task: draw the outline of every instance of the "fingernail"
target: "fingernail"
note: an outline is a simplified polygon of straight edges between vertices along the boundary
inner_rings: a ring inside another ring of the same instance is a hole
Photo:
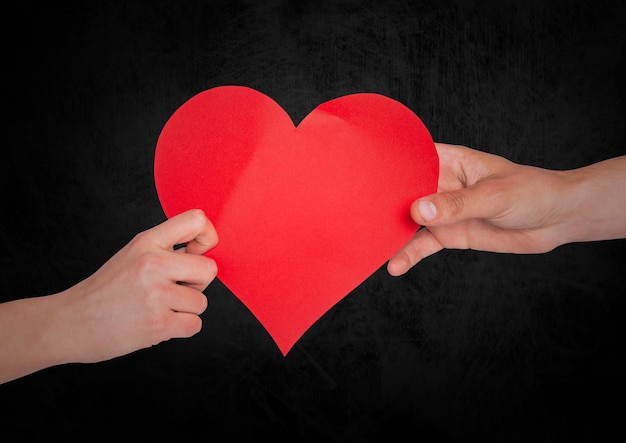
[[[429,201],[420,201],[418,204],[418,210],[422,218],[426,221],[431,221],[436,217],[437,213],[435,205]]]

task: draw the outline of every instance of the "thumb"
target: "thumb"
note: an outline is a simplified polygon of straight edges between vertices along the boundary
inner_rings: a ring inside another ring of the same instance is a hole
[[[497,204],[503,201],[495,197],[492,187],[482,182],[471,187],[428,195],[413,202],[410,209],[411,216],[417,224],[428,226],[440,226],[454,224],[468,219],[487,218],[494,217],[500,210]]]

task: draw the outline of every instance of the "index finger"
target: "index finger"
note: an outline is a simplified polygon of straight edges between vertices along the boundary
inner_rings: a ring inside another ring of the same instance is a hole
[[[398,276],[405,273],[423,259],[443,249],[443,245],[436,239],[430,230],[426,229],[421,229],[410,239],[408,243],[389,260],[387,266],[388,273],[393,276]]]
[[[177,215],[160,224],[152,228],[152,234],[157,245],[164,249],[169,249],[178,244],[187,243],[187,252],[197,254],[202,254],[217,245],[218,237],[212,222],[208,219],[203,211],[199,209],[192,209]]]

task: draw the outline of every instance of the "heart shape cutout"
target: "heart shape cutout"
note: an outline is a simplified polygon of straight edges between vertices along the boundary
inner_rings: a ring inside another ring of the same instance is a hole
[[[319,105],[296,127],[286,111],[268,96],[245,86],[220,86],[198,93],[177,109],[164,125],[156,146],[154,168],[156,190],[166,216],[171,217],[192,208],[202,208],[215,226],[219,237],[219,244],[206,254],[217,260],[219,280],[248,308],[268,332],[284,356],[316,321],[380,267],[411,238],[419,227],[410,217],[409,208],[414,199],[437,191],[439,160],[432,138],[422,121],[406,106],[388,97],[372,93],[360,93],[342,96]]]

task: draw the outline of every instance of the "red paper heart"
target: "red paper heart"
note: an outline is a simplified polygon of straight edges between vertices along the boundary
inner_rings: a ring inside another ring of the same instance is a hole
[[[170,217],[192,208],[202,208],[214,224],[219,235],[219,244],[206,254],[217,260],[219,278],[247,307],[266,329],[284,356],[316,321],[380,267],[412,237],[419,226],[410,218],[409,207],[414,199],[436,191],[439,171],[438,157],[430,134],[420,119],[408,108],[395,100],[374,93],[361,93],[343,96],[321,104],[296,127],[286,112],[272,99],[256,90],[240,86],[221,86],[199,93],[178,108],[165,125],[158,139],[155,155],[155,184],[165,215]]]

